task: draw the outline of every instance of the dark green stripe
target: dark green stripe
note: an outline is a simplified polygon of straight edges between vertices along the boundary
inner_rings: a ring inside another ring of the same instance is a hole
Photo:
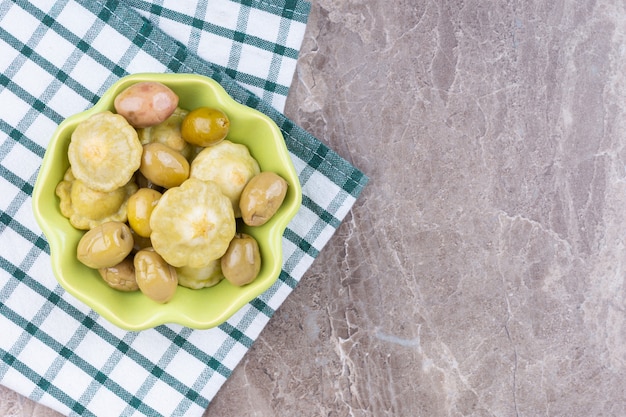
[[[207,22],[177,11],[158,6],[158,12],[154,12],[151,4],[149,3],[134,1],[129,1],[129,6],[152,13],[161,17],[169,19],[201,30],[205,32],[211,33],[227,39],[231,39],[241,43],[245,43],[276,54],[275,48],[276,44],[267,40],[238,31],[226,28]],[[283,47],[284,51],[281,55],[293,59],[297,59],[299,54],[298,50],[287,47]]]
[[[311,6],[310,2],[298,0],[274,0],[268,1],[260,0],[250,1],[250,5],[258,9],[302,23],[306,23],[309,15]]]
[[[39,249],[47,254],[51,253],[47,242],[44,237],[35,233],[13,218],[8,214],[3,211],[0,211],[0,233],[3,233],[5,228],[8,227],[12,229],[26,240],[30,242]]]
[[[98,417],[89,411],[81,404],[73,399],[68,395],[45,379],[26,364],[8,352],[1,348],[0,349],[0,357],[5,364],[19,372],[25,377],[61,403],[68,407],[70,410],[78,415],[85,416],[89,416]]]
[[[289,91],[289,86],[268,82],[265,78],[261,78],[247,73],[238,71],[233,68],[228,68],[215,64],[211,63],[209,73],[201,71],[194,65],[188,65],[181,72],[187,72],[202,73],[203,75],[212,76],[215,70],[223,72],[233,79],[240,83],[263,89],[286,97]],[[173,59],[172,56],[164,56],[163,51],[149,45],[151,55],[158,58],[173,72],[180,72],[182,64],[187,64],[186,60],[181,60]],[[156,38],[155,44],[161,46],[167,51],[171,51],[177,48],[185,49],[187,55],[189,52],[185,47],[174,41],[167,35],[163,36],[157,28],[154,28],[152,36]],[[196,18],[192,18],[183,14],[169,10],[173,14],[170,17],[166,12],[164,17],[168,17],[175,21],[175,16],[179,15],[184,18],[185,23],[191,25],[200,25],[203,27],[209,24]],[[130,5],[141,10],[146,10],[150,5],[137,5],[133,1]],[[215,33],[226,38],[233,39],[235,31],[228,31],[231,32],[227,34]],[[238,38],[249,40],[254,38],[243,33],[239,32]],[[115,27],[121,32],[129,31],[134,37],[134,32],[125,27]],[[274,50],[275,44],[271,43],[272,46],[267,50],[271,52]],[[289,48],[285,48],[286,54],[289,58]],[[131,41],[134,39],[125,34]],[[194,59],[202,60],[200,58],[194,57]],[[297,52],[296,55],[293,59],[297,59]],[[177,55],[172,53],[174,57]]]
[[[298,282],[298,281],[294,279],[291,275],[282,270],[279,275],[279,280],[293,289],[297,286]]]
[[[311,4],[307,1],[297,0],[273,0],[269,1],[261,0],[257,0],[251,1],[247,0],[238,2],[253,8],[264,11],[277,16],[286,17],[291,16],[290,19],[301,23],[307,23],[309,13],[310,13]],[[141,0],[127,0],[128,6],[141,10],[152,12],[162,17],[163,13],[157,10],[168,10],[161,7],[155,7],[149,2]]]
[[[226,378],[230,376],[232,372],[230,369],[222,364],[213,357],[200,349],[196,346],[190,343],[188,343],[186,339],[181,337],[175,332],[167,326],[159,326],[155,329],[165,337],[170,340],[182,349],[203,363],[208,364],[212,364],[216,367],[211,366],[213,369]]]
[[[39,101],[39,109],[41,113],[57,124],[58,124],[64,119],[61,115],[52,109],[41,102],[37,98],[33,96],[19,85],[15,83],[4,74],[0,74],[0,85],[5,87],[11,91],[17,96],[27,103],[31,104],[31,105]]]
[[[20,6],[38,20],[47,22],[48,27],[70,43],[78,46],[76,47],[101,65],[112,72],[121,76],[128,74],[126,71],[97,50],[90,47],[90,45],[50,17],[29,2],[22,2]],[[82,95],[80,90],[85,88],[77,82],[70,87],[75,90]],[[93,104],[100,98],[96,95],[92,95],[91,99],[86,96],[84,97]],[[59,69],[52,66],[41,66],[53,75],[55,75],[51,70],[53,67],[55,71]],[[102,15],[110,14],[109,10],[99,9],[102,13],[100,19],[106,22]]]
[[[302,205],[306,207],[316,215],[327,224],[331,226],[336,229],[340,226],[341,221],[337,218],[330,212],[325,209],[319,205],[307,195],[302,195]]]
[[[133,397],[130,392],[86,361],[76,355],[70,355],[68,360],[79,368],[88,375],[92,377],[102,385],[110,390],[123,400],[127,402]],[[57,352],[62,352],[63,346],[59,342],[49,335],[6,306],[4,303],[0,303],[0,312],[16,324],[24,329],[30,334]],[[136,409],[147,415],[160,415],[155,409],[142,402]],[[40,385],[42,389],[52,395],[53,391],[58,389],[54,385],[47,383],[48,390]],[[15,369],[22,372],[22,369]]]
[[[252,345],[254,340],[245,335],[245,334],[235,327],[231,325],[227,322],[226,322],[218,326],[222,331],[228,335],[237,342],[243,345],[249,349]]]
[[[272,317],[273,313],[274,315],[275,310],[273,309],[263,301],[259,298],[256,298],[249,303],[260,312],[267,316],[268,317]]]
[[[319,255],[319,251],[308,242],[305,238],[301,237],[294,232],[289,228],[284,231],[283,237],[290,241],[295,245],[302,251],[310,257],[315,258]]]
[[[363,172],[353,167],[351,172],[349,176],[346,180],[342,187],[345,191],[351,194],[356,197],[360,194],[363,188],[367,183],[368,179]]]
[[[98,97],[67,74],[37,53],[28,46],[24,44],[0,26],[0,37],[6,41],[16,50],[50,74],[62,84],[64,84],[75,92],[89,102],[95,103]],[[45,114],[46,110],[51,113],[46,115],[57,124],[62,121],[62,117],[58,114],[47,108],[44,103],[30,94],[20,86],[15,83],[4,74],[0,74],[0,84],[12,91],[26,102],[32,104],[36,109]]]
[[[33,190],[34,186],[3,166],[0,164],[0,176],[4,177],[11,183],[17,187],[23,193],[28,196],[32,195]]]
[[[110,332],[90,317],[85,315],[75,307],[59,297],[37,281],[25,274],[20,281],[48,301],[55,300],[55,304],[69,315],[96,334],[103,340],[115,347],[121,346],[127,356],[149,372],[153,372],[157,365],[153,363],[143,355],[123,342]],[[193,390],[168,373],[163,371],[160,378],[178,392],[185,396]],[[72,355],[69,360],[94,378],[99,371],[80,357]],[[59,353],[63,346],[47,334],[37,329],[33,335]],[[28,327],[28,322],[7,307],[0,305],[0,312],[22,328]],[[122,399],[128,402],[132,395],[112,380],[106,379],[106,385]],[[0,258],[0,265],[7,271],[19,269],[5,259]],[[208,400],[198,394],[195,402],[204,408],[208,404]],[[224,372],[225,367],[221,367],[220,371]],[[194,346],[192,347],[199,352],[201,351]],[[141,407],[148,407],[144,403]],[[149,413],[146,415],[154,415]]]

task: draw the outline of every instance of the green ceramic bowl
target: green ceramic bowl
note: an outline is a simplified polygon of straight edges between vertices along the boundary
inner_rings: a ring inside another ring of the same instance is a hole
[[[141,330],[167,323],[177,323],[191,328],[202,329],[214,327],[224,322],[247,303],[264,292],[278,279],[282,266],[282,235],[287,225],[301,206],[301,189],[296,172],[279,129],[273,121],[265,115],[233,100],[218,83],[207,77],[189,74],[134,74],[121,79],[113,85],[91,109],[66,119],[57,129],[50,141],[33,192],[33,207],[35,216],[50,245],[52,269],[59,283],[71,294],[115,325],[127,330]],[[76,246],[83,233],[73,228],[60,211],[55,189],[69,165],[67,151],[71,134],[79,123],[95,113],[107,110],[114,111],[113,102],[116,95],[127,87],[139,81],[157,81],[167,85],[179,96],[179,106],[190,110],[202,106],[220,107],[231,119],[231,129],[227,139],[246,145],[263,170],[273,171],[285,178],[289,185],[285,201],[274,217],[262,227],[244,227],[239,229],[255,237],[259,244],[263,266],[257,279],[245,287],[235,287],[225,280],[213,287],[195,291],[179,286],[175,296],[168,304],[157,304],[139,292],[126,293],[115,290],[107,286],[96,271],[85,266],[76,259]]]

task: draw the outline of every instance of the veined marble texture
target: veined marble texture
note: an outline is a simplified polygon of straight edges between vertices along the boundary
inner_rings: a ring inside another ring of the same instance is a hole
[[[626,416],[626,2],[609,0],[448,1],[314,0],[286,114],[366,173],[371,180],[351,213],[209,406],[205,416],[238,416],[419,417]],[[3,388],[0,392],[0,415],[51,417],[55,414]]]

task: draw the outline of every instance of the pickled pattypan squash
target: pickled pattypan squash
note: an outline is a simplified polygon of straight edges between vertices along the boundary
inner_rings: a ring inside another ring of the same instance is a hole
[[[68,157],[73,173],[77,179],[82,181],[90,188],[98,191],[109,192],[123,186],[130,181],[135,172],[140,166],[143,149],[135,129],[120,115],[107,111],[95,114],[78,124],[72,135],[68,149]]]
[[[230,200],[222,194],[218,185],[213,182],[190,178],[177,187],[171,188],[164,192],[161,198],[150,216],[150,226],[152,230],[150,237],[154,250],[160,254],[169,264],[175,267],[188,266],[194,268],[202,268],[219,258],[225,253],[236,232],[236,222]]]
[[[63,179],[57,186],[55,191],[60,200],[60,211],[69,220],[73,227],[82,230],[89,230],[105,222],[114,221],[126,222],[127,218],[127,205],[129,197],[139,189],[133,180],[123,186],[108,192],[97,191],[89,187],[82,181],[75,178],[71,168],[66,171]]]
[[[230,199],[236,217],[241,217],[241,211],[239,207],[239,202],[243,189],[250,179],[259,174],[260,170],[258,163],[251,155],[248,149],[245,145],[234,143],[228,140],[224,140],[217,144],[205,148],[196,156],[191,165],[190,174],[190,178],[194,178],[213,181],[218,184],[222,193]]]

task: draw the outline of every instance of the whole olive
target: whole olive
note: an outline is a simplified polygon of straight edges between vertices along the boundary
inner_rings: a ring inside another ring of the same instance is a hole
[[[288,186],[287,182],[276,173],[268,171],[264,171],[255,176],[247,183],[242,192],[239,205],[244,223],[251,226],[259,226],[264,224],[271,219],[282,204],[285,198]]]
[[[158,142],[155,142],[144,145],[139,171],[150,181],[155,184],[167,188],[178,186],[189,177],[190,165],[186,158],[180,153]]]
[[[131,251],[134,244],[130,228],[125,223],[119,222],[106,222],[86,232],[81,238],[77,247],[77,256],[78,260],[87,266],[96,269],[111,267],[120,263]]]
[[[139,288],[136,281],[134,265],[132,257],[126,257],[123,261],[116,265],[111,267],[97,269],[98,271],[105,282],[111,287],[120,291],[128,292],[137,291]]]
[[[135,254],[134,258],[135,276],[140,290],[148,297],[158,303],[165,303],[171,300],[175,294],[178,284],[177,274],[175,268],[170,265],[156,252],[151,248],[141,250]]]
[[[228,116],[222,111],[215,108],[203,107],[199,107],[189,113],[183,120],[181,127],[181,134],[184,140],[191,144],[204,147],[212,145],[221,141],[227,136],[230,126],[230,122]]]
[[[257,241],[252,236],[242,233],[238,233],[231,241],[227,250],[221,259],[221,266],[224,277],[232,284],[238,286],[243,286],[253,281],[258,276],[261,265],[261,260],[260,253]]]
[[[127,88],[117,95],[114,101],[114,106],[118,114],[122,115],[130,124],[136,128],[142,128],[156,125],[166,120],[175,110],[178,104],[179,98],[170,88],[163,84],[158,82],[149,82],[147,81],[134,84]]]
[[[127,204],[127,216],[130,227],[140,236],[145,237],[149,237],[152,231],[150,224],[150,217],[152,212],[162,195],[160,192],[149,188],[141,188],[130,197]]]

